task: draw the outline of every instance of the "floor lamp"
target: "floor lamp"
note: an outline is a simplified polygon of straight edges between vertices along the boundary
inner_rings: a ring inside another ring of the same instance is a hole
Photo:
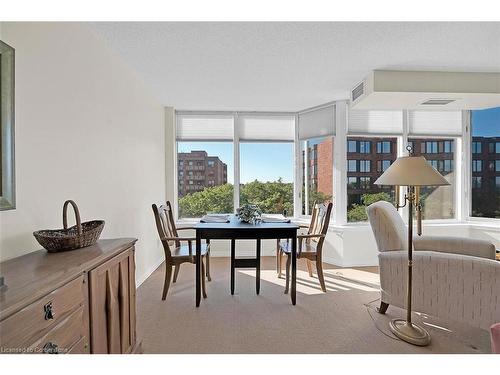
[[[417,208],[418,226],[419,236],[421,233],[421,223],[419,190],[421,186],[438,186],[449,185],[448,181],[421,156],[412,156],[412,150],[410,146],[408,149],[410,156],[398,158],[375,182],[376,185],[387,185],[396,186],[396,205],[398,209],[408,204],[408,262],[407,295],[407,315],[406,320],[402,319],[395,319],[390,322],[390,329],[396,336],[405,341],[415,345],[424,346],[429,344],[430,340],[430,334],[424,329],[411,321],[412,283],[413,217],[414,206]],[[404,198],[405,200],[402,206],[399,205],[399,186],[407,186],[407,192]]]

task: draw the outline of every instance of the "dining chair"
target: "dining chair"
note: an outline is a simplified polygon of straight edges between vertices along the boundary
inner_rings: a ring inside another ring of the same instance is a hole
[[[178,230],[182,230],[195,229],[191,227],[176,228],[174,217],[170,203],[168,200],[165,205],[158,206],[154,203],[152,207],[159,236],[163,245],[165,256],[165,278],[162,296],[162,300],[165,300],[168,292],[172,276],[172,267],[175,267],[173,278],[173,283],[176,283],[181,264],[188,262],[194,264],[196,263],[196,251],[192,244],[197,239],[194,237],[179,237]],[[202,289],[203,297],[206,298],[205,277],[211,282],[210,271],[210,244],[208,240],[201,247],[202,263]],[[188,244],[181,244],[185,242]]]
[[[316,262],[316,268],[319,281],[323,292],[326,292],[326,287],[324,279],[322,260],[322,253],[324,241],[327,233],[333,204],[331,202],[327,204],[323,203],[314,203],[312,212],[310,226],[305,226],[301,225],[302,228],[308,228],[307,233],[297,235],[298,246],[297,249],[297,259],[305,259],[308,270],[309,276],[313,276],[313,267],[312,262]],[[277,240],[277,267],[278,277],[281,277],[282,271],[282,256],[287,255],[286,266],[286,281],[285,294],[288,293],[289,286],[291,259],[291,244],[288,239],[285,241]]]

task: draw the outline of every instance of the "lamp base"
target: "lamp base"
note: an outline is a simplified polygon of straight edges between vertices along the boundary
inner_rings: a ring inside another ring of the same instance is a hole
[[[431,339],[429,333],[424,329],[413,323],[410,323],[403,319],[395,319],[390,322],[390,328],[393,334],[402,340],[417,346],[425,346],[429,344]]]

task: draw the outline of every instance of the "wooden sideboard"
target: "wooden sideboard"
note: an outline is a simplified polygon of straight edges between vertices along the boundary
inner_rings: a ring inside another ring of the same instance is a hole
[[[0,288],[0,353],[133,353],[140,352],[140,343],[136,336],[135,275],[134,246],[136,239],[125,238],[119,239],[100,240],[93,246],[60,253],[49,253],[44,250],[40,250],[0,263],[0,273],[4,278],[5,286]]]

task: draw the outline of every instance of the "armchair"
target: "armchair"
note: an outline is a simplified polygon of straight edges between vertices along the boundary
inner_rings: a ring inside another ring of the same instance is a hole
[[[486,241],[466,238],[422,236],[413,238],[414,249],[413,258],[413,304],[414,310],[438,317],[462,322],[485,329],[500,321],[500,299],[497,294],[500,289],[500,262],[496,261],[494,245]],[[381,298],[379,313],[385,313],[390,304],[403,308],[406,304],[406,274],[407,270],[406,241],[407,229],[396,209],[390,203],[381,201],[371,205],[366,209],[377,244],[380,272]]]

